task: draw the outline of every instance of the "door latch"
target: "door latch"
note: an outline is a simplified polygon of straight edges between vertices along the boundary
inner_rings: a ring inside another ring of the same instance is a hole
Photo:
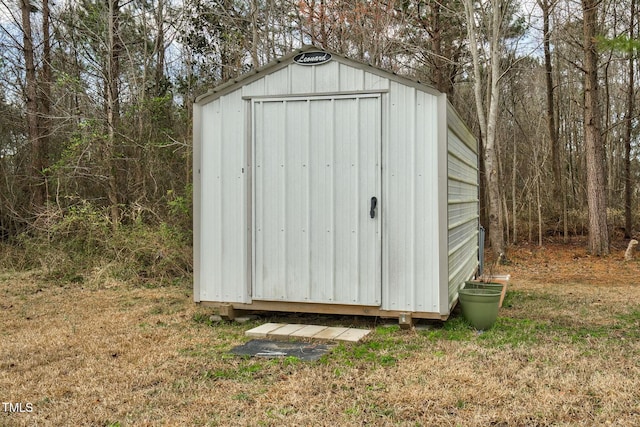
[[[375,196],[373,197],[371,197],[370,204],[370,216],[372,219],[375,218],[376,213],[377,199]]]

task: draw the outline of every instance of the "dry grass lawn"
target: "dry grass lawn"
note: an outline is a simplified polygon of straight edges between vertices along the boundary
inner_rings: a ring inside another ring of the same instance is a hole
[[[166,287],[135,288],[123,283],[96,281],[82,284],[52,283],[40,279],[37,273],[0,272],[0,426],[143,426],[147,425],[298,426],[401,425],[447,426],[640,425],[640,260],[624,263],[622,242],[613,255],[605,258],[590,257],[581,245],[514,248],[510,253],[512,263],[493,272],[512,274],[508,295],[495,328],[480,334],[469,328],[457,314],[447,322],[405,332],[375,319],[333,318],[324,320],[376,328],[370,338],[357,345],[340,345],[318,362],[304,362],[291,358],[272,360],[238,358],[227,353],[232,347],[247,341],[242,332],[258,324],[209,324],[208,311],[192,303],[189,283]],[[14,410],[19,402],[27,412],[8,412],[8,403]]]

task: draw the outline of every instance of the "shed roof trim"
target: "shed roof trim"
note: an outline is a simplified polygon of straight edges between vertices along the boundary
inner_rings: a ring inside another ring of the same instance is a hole
[[[204,94],[196,98],[196,103],[201,104],[205,104],[235,90],[240,87],[259,79],[264,75],[273,73],[292,64],[295,64],[294,59],[298,54],[314,51],[320,51],[329,53],[335,61],[357,68],[361,69],[404,85],[414,87],[420,90],[437,96],[441,93],[433,87],[416,80],[401,76],[394,72],[382,69],[367,63],[348,58],[344,56],[318,47],[313,45],[309,45],[294,51],[282,57],[272,61],[258,68],[248,72],[234,79],[228,81],[214,88],[210,89]],[[316,66],[321,66],[324,64],[317,64]]]

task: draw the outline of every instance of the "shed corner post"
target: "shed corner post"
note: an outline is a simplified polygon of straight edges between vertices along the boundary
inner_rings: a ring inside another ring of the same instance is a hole
[[[254,195],[255,186],[254,177],[254,142],[255,138],[254,131],[254,101],[250,98],[244,98],[244,107],[245,125],[244,130],[245,134],[244,167],[243,172],[246,171],[244,175],[244,185],[246,209],[245,210],[245,227],[246,233],[245,246],[245,263],[246,269],[245,292],[244,299],[246,303],[252,304],[253,289],[255,276],[254,264],[255,258],[255,241]]]
[[[200,274],[201,256],[201,216],[202,194],[201,190],[202,186],[201,178],[202,156],[202,133],[201,129],[202,119],[202,107],[199,103],[194,103],[193,114],[193,131],[192,150],[193,154],[192,165],[193,193],[192,197],[193,201],[193,274],[193,296],[194,302],[201,302],[201,278]]]
[[[439,303],[441,316],[449,316],[452,302],[450,298],[449,291],[448,242],[448,120],[448,102],[446,94],[442,93],[438,97],[438,142],[437,140],[438,176],[438,254],[439,276],[438,280],[439,288]]]

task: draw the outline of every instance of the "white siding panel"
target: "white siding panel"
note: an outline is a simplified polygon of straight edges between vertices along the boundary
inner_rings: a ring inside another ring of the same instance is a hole
[[[288,76],[290,88],[289,92],[282,92],[293,94],[312,93],[314,92],[315,82],[315,66],[307,66],[295,64],[291,64],[288,68]]]
[[[471,218],[468,222],[459,224],[450,229],[448,234],[449,238],[448,247],[450,252],[454,249],[462,244],[466,241],[469,236],[473,235],[478,232],[478,228],[476,218]]]
[[[391,310],[409,310],[411,305],[413,273],[412,245],[413,239],[411,227],[414,221],[411,203],[412,183],[410,178],[413,168],[413,139],[412,128],[415,115],[413,110],[414,106],[407,101],[408,96],[410,100],[415,89],[392,84],[393,88],[389,94],[389,127],[387,144],[384,148],[383,169],[385,173],[383,201],[384,213],[384,224],[383,251],[385,255],[384,282],[383,308]]]
[[[456,203],[452,201],[449,201],[448,208],[448,224],[451,226],[459,223],[463,223],[467,221],[471,218],[475,218],[478,214],[478,202],[474,201],[472,202],[460,203]]]
[[[416,129],[415,150],[415,169],[411,178],[415,181],[415,187],[413,195],[415,199],[414,246],[415,265],[414,292],[414,311],[438,312],[438,279],[439,275],[438,260],[438,200],[436,190],[438,165],[437,152],[438,131],[437,122],[438,107],[437,98],[427,93],[418,91],[416,101],[416,112],[415,123]]]
[[[266,74],[263,79],[265,84],[264,88],[265,92],[261,95],[277,95],[286,94],[290,92],[289,81],[289,67],[278,70],[270,74]]]
[[[448,154],[447,158],[448,168],[448,190],[447,194],[448,204],[448,285],[449,301],[453,301],[463,283],[472,277],[478,266],[479,191],[478,186],[478,157],[471,147],[476,147],[475,141],[470,140],[464,143],[450,126],[448,133]],[[455,126],[460,126],[460,122],[456,122]],[[471,137],[467,132],[466,137]]]
[[[449,202],[465,202],[474,201],[478,199],[478,189],[477,185],[467,182],[460,182],[456,176],[449,175],[448,186]]]
[[[458,137],[459,136],[450,129],[449,134],[449,151],[452,155],[469,165],[472,169],[477,168],[477,153],[474,151]],[[470,145],[475,146],[475,143]]]
[[[376,74],[367,72],[365,71],[365,75],[364,90],[390,90],[391,81],[388,79]],[[396,86],[400,86],[397,83]]]
[[[244,117],[245,103],[242,99],[240,91],[236,91],[222,98],[222,103],[221,107],[223,112],[222,137],[224,142],[222,171],[224,186],[221,199],[223,220],[222,225],[222,234],[223,246],[222,258],[223,274],[222,293],[225,301],[248,301],[248,290],[246,286],[247,276],[247,211],[246,174],[244,168],[246,164],[246,143],[247,137]]]
[[[244,97],[260,96],[264,96],[266,93],[266,81],[263,77],[245,85],[240,88]]]
[[[340,88],[340,77],[341,79],[339,63],[334,61],[319,66],[311,67],[307,67],[315,70],[315,83],[314,92],[319,93],[337,92]]]
[[[448,175],[457,179],[457,180],[470,183],[477,186],[477,178],[478,180],[477,170],[474,168],[469,166],[469,164],[461,160],[457,157],[451,153],[448,157]]]
[[[438,312],[438,268],[437,161],[436,151],[437,137],[437,98],[412,88],[392,82],[389,99],[387,143],[383,151],[385,225],[384,232],[384,293],[383,304],[385,309]]]
[[[202,179],[201,230],[202,235],[201,246],[201,291],[202,299],[228,302],[246,302],[248,298],[246,285],[247,281],[247,265],[246,192],[246,174],[243,169],[245,165],[245,127],[232,125],[243,122],[244,103],[240,96],[240,91],[236,91],[204,106],[202,117],[202,164],[201,173]]]
[[[286,143],[285,164],[291,166],[285,168],[284,180],[287,193],[285,197],[285,224],[287,229],[284,258],[288,261],[285,265],[286,274],[282,281],[286,286],[285,293],[289,299],[296,301],[305,301],[310,299],[308,287],[294,285],[308,282],[310,270],[310,251],[309,236],[310,218],[307,214],[310,205],[309,196],[310,192],[309,185],[310,136],[308,132],[296,132],[294,126],[285,126],[286,132],[285,138],[287,142],[295,141],[295,143]],[[308,130],[311,119],[308,102],[288,102],[284,113],[287,121],[298,123],[300,128]]]
[[[365,76],[365,72],[361,69],[348,66],[344,64],[339,64],[339,75],[339,91],[359,91],[365,89],[364,82]]]
[[[333,189],[335,185],[333,170],[333,120],[333,113],[330,107],[331,100],[315,101],[311,106],[311,120],[309,133],[311,140],[310,160],[311,172],[311,202],[309,209],[311,228],[310,246],[315,249],[310,251],[311,261],[311,267],[309,287],[311,301],[332,302],[333,290],[335,286],[333,261],[334,257],[334,218],[331,213],[334,207]]]
[[[390,80],[374,73],[368,72],[364,69],[349,66],[335,61],[318,66],[308,66],[296,64],[289,65],[255,80],[240,88],[244,97],[276,96],[314,93],[323,94],[342,92],[349,92],[377,90],[388,90],[390,86]]]
[[[470,279],[477,268],[478,262],[477,257],[476,259],[477,252],[469,251],[463,256],[459,257],[455,264],[450,261],[449,263],[449,267],[451,274],[449,279],[450,283],[457,283],[461,284]],[[449,291],[449,300],[452,301],[457,295],[458,290],[460,289],[460,285],[454,286],[450,284]],[[477,232],[474,237],[477,239]]]
[[[255,239],[255,262],[259,268],[255,274],[271,284],[271,288],[264,291],[273,294],[286,295],[285,289],[277,286],[285,286],[283,257],[284,243],[284,209],[279,201],[284,199],[283,165],[284,161],[283,147],[277,145],[270,147],[265,144],[254,144],[254,171],[255,182],[261,182],[260,186],[254,185],[255,235],[261,237]],[[267,104],[257,103],[254,112],[255,139],[273,138],[274,141],[284,140],[284,117],[285,106],[284,102],[272,102]],[[259,299],[263,295],[259,292],[252,296]]]
[[[223,100],[219,99],[206,105],[202,108],[202,167],[201,171],[203,195],[201,209],[202,258],[201,263],[201,290],[202,300],[219,300],[222,296],[222,269],[213,268],[214,265],[221,265],[222,241],[222,235],[221,231],[223,219],[221,205],[215,201],[222,199],[223,185],[221,170],[223,149],[221,128],[223,120],[221,106]]]

